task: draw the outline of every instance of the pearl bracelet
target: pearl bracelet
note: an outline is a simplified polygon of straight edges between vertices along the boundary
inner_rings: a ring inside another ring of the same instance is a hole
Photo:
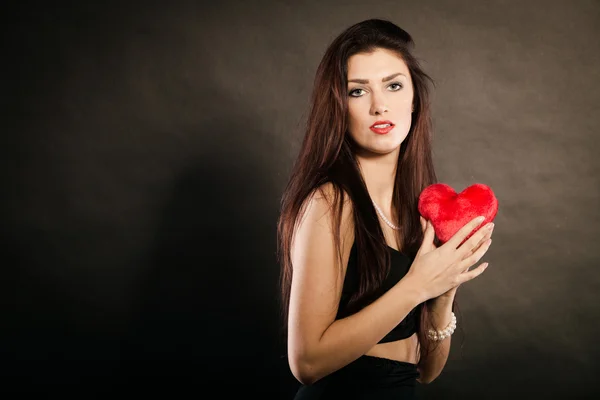
[[[434,341],[440,341],[446,338],[451,336],[454,332],[456,328],[456,323],[457,321],[454,312],[450,312],[452,313],[452,319],[450,323],[449,323],[447,327],[440,331],[436,331],[432,329],[429,329],[427,338]]]

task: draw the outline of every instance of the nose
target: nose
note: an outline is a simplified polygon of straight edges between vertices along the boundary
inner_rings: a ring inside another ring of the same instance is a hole
[[[381,97],[382,96],[375,96],[375,95],[371,98],[373,98],[371,106],[371,114],[374,115],[381,115],[389,110],[387,106]]]

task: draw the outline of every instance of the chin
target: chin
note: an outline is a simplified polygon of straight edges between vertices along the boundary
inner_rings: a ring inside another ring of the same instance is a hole
[[[400,137],[394,137],[390,134],[384,135],[373,138],[372,136],[364,139],[360,141],[354,140],[354,141],[363,152],[375,154],[380,155],[385,155],[398,150],[406,138],[406,135]],[[374,135],[371,131],[369,135]]]
[[[399,152],[400,150],[401,143],[398,144],[393,146],[378,147],[372,148],[364,148],[364,150],[370,153],[383,156],[394,152]]]

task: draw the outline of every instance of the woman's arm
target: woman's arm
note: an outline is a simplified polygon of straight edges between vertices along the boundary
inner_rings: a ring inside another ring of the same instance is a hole
[[[440,375],[447,361],[451,345],[451,336],[437,344],[438,347],[429,354],[427,358],[419,360],[417,367],[420,373],[420,377],[416,380],[421,383],[430,383]],[[439,330],[443,329],[451,322],[452,316],[452,304],[456,291],[453,291],[451,296],[441,296],[432,300],[430,309],[432,313],[433,325],[433,329]]]
[[[343,208],[341,228],[342,244],[342,265],[339,264],[333,238],[332,219],[329,203],[316,193],[308,202],[304,215],[295,233],[292,248],[292,259],[293,271],[289,310],[288,333],[288,359],[293,374],[301,383],[310,384],[348,364],[363,355],[408,315],[411,310],[424,300],[410,283],[403,279],[381,297],[357,313],[340,320],[335,320],[342,290],[346,267],[354,237],[354,229],[352,219],[352,206],[349,201]]]
[[[319,340],[313,343],[310,351],[305,354],[298,378],[305,384],[313,383],[332,372],[341,368],[363,355],[376,344],[389,332],[405,318],[411,310],[419,304],[418,295],[405,281],[401,281],[375,301],[358,312],[352,315],[334,322],[325,330]]]

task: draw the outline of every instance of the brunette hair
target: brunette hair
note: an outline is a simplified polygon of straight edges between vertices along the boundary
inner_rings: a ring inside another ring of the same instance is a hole
[[[340,223],[345,195],[352,200],[357,257],[358,291],[350,298],[348,306],[355,313],[365,301],[370,302],[390,269],[390,254],[374,208],[354,155],[356,146],[348,133],[347,64],[351,56],[360,53],[370,53],[377,49],[386,49],[394,52],[406,63],[412,79],[414,92],[412,120],[408,135],[401,145],[395,180],[392,204],[402,228],[398,247],[413,260],[423,240],[423,235],[418,208],[418,198],[423,189],[437,181],[432,158],[432,127],[428,82],[435,83],[422,69],[418,61],[411,52],[415,42],[408,33],[390,21],[378,19],[369,19],[350,26],[329,45],[317,69],[312,92],[305,133],[300,149],[281,199],[277,233],[277,255],[280,267],[280,307],[283,338],[287,338],[289,298],[293,271],[290,252],[292,238],[306,200],[317,190],[329,199],[323,185],[327,183],[333,190],[331,202],[333,213],[335,243],[341,261],[340,238]],[[420,358],[424,359],[432,349],[425,333],[432,326],[428,300],[420,305],[420,316],[418,329]]]

